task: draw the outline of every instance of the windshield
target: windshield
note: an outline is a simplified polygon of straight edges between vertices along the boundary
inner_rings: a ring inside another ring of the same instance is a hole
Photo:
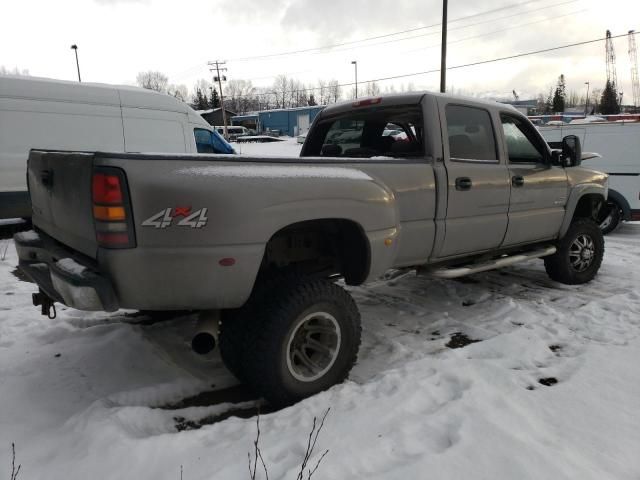
[[[231,154],[235,154],[233,147],[227,142],[224,139],[221,135],[216,132],[200,128],[195,128],[194,133],[196,144],[198,154],[199,153]]]

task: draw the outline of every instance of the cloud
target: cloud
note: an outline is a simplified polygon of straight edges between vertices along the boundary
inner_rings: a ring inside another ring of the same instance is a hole
[[[440,23],[442,12],[442,0],[397,0],[393,2],[377,0],[351,0],[347,2],[340,0],[296,0],[287,7],[282,19],[282,25],[301,30],[311,31],[327,39],[335,40],[350,37],[353,33],[379,31],[384,32],[395,31]],[[450,21],[457,18],[466,17],[509,4],[501,0],[486,0],[471,7],[467,5],[450,5],[448,14]]]
[[[97,4],[102,5],[106,5],[127,4],[146,4],[150,3],[150,0],[94,0]]]

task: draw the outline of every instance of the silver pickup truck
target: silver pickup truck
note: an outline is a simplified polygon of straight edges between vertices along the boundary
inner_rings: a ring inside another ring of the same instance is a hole
[[[357,358],[361,332],[360,317],[354,301],[337,282],[359,285],[393,270],[413,269],[442,278],[451,278],[541,257],[551,279],[568,284],[581,284],[594,278],[603,260],[604,241],[595,219],[607,196],[607,175],[579,167],[582,153],[577,137],[565,137],[561,150],[551,150],[526,117],[504,104],[430,93],[418,93],[364,99],[328,107],[316,118],[298,158],[31,151],[27,172],[34,230],[14,236],[22,271],[40,286],[33,302],[53,317],[55,301],[80,310],[114,311],[120,308],[154,311],[183,310],[199,312],[201,320],[192,345],[196,351],[207,352],[219,341],[222,358],[231,371],[274,404],[287,405],[345,379]]]

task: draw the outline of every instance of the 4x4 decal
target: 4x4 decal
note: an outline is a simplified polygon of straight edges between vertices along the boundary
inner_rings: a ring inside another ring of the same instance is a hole
[[[152,227],[158,229],[163,229],[173,225],[194,228],[201,228],[206,226],[208,220],[207,215],[207,208],[202,208],[192,213],[192,207],[180,207],[170,208],[170,207],[162,210],[143,221],[141,225],[145,227]]]

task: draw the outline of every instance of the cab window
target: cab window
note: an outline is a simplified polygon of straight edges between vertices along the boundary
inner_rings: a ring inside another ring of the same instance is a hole
[[[526,123],[521,119],[505,114],[501,114],[501,121],[506,143],[508,157],[510,163],[545,163],[545,157],[544,152],[539,144],[534,139],[534,134]]]
[[[495,137],[490,115],[488,111],[480,108],[456,105],[447,105],[446,110],[446,116],[448,139],[451,160],[474,161],[497,163],[498,160]]]

